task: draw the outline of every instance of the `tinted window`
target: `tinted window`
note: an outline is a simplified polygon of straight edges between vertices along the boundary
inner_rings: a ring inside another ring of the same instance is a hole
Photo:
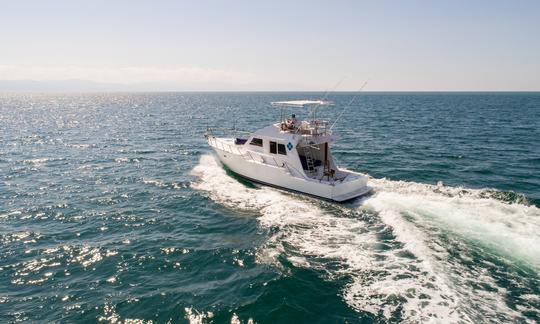
[[[276,150],[276,144],[278,143],[271,141],[270,142],[270,153],[276,154],[277,153]]]
[[[263,145],[263,140],[258,138],[253,138],[250,143],[252,145],[258,146],[262,147]]]
[[[278,146],[277,150],[279,154],[286,155],[286,149],[284,144],[278,144]]]

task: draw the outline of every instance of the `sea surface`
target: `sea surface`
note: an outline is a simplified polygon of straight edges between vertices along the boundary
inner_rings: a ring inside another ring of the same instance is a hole
[[[208,125],[217,131],[235,128],[252,131],[278,120],[280,111],[270,106],[271,101],[324,97],[322,93],[172,93],[0,94],[0,322],[209,323],[418,323],[529,323],[540,322],[540,93],[360,93],[333,128],[342,137],[332,148],[341,167],[368,174],[374,191],[367,197],[340,204],[255,185],[239,178],[218,165],[202,135]],[[331,93],[328,97],[335,105],[319,109],[319,115],[334,120],[352,100],[354,93]]]

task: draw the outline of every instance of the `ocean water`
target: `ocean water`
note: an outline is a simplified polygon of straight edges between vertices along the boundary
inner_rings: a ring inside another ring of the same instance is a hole
[[[4,94],[0,94],[0,322],[65,322],[314,323],[433,322],[437,323],[540,322],[540,93],[362,93],[335,126],[342,139],[333,147],[339,166],[369,174],[374,193],[343,205],[252,184],[223,169],[214,158],[202,135],[206,126],[255,130],[276,120],[280,112],[268,106],[270,101],[322,97],[319,93],[288,93]],[[335,93],[328,97],[336,104],[319,112],[332,120],[351,99],[352,93]]]

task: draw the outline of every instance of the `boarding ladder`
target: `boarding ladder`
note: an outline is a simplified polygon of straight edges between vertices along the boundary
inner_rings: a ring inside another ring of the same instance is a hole
[[[313,158],[312,153],[309,146],[303,146],[304,155],[306,159],[307,170],[309,174],[310,173],[313,174],[315,170],[315,167]]]

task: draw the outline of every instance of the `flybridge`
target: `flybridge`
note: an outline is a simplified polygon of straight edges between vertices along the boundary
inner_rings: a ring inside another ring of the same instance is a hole
[[[271,106],[277,107],[281,109],[281,117],[278,126],[282,132],[288,132],[297,134],[314,136],[315,135],[330,135],[331,133],[327,131],[328,121],[317,119],[316,114],[318,107],[325,105],[331,105],[331,101],[319,100],[294,100],[290,101],[283,101],[271,102]],[[288,119],[284,114],[284,109],[289,108],[302,108],[306,107],[310,107],[310,121],[298,121],[294,113]]]

